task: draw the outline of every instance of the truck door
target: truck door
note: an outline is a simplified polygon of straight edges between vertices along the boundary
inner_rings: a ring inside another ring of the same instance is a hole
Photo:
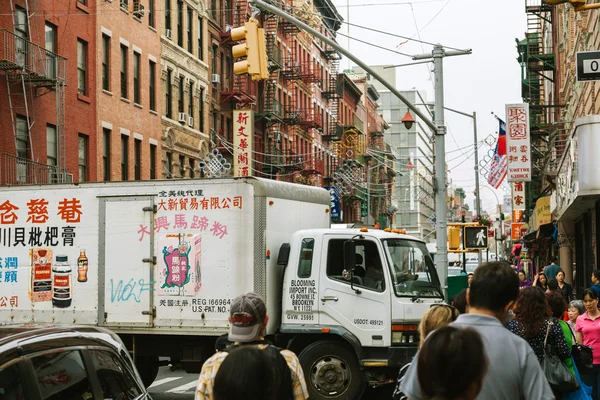
[[[378,242],[367,237],[356,241],[356,262],[355,275],[351,284],[348,274],[344,272],[343,257],[343,244],[351,237],[343,238],[336,236],[324,236],[320,281],[320,325],[325,327],[332,325],[342,326],[352,333],[359,339],[363,346],[389,346],[391,341],[391,320],[390,309],[391,289],[388,284],[389,280],[387,268]]]
[[[153,304],[152,293],[154,289],[153,277],[154,273],[154,241],[153,237],[154,227],[154,202],[151,196],[138,196],[134,197],[100,198],[100,287],[101,299],[98,319],[104,326],[153,326]]]

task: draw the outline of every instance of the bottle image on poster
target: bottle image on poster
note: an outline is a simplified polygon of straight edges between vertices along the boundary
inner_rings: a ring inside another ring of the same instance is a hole
[[[87,282],[88,278],[87,279],[88,267],[88,260],[85,249],[80,249],[80,254],[78,260],[77,258],[78,272],[78,276],[77,278],[78,282]]]
[[[71,306],[72,300],[72,268],[68,262],[68,256],[62,255],[57,255],[55,262],[52,268],[53,277],[52,278],[52,303],[54,307],[63,308]]]
[[[30,278],[29,297],[32,302],[48,302],[52,300],[52,269],[53,249],[36,248],[30,249],[30,263],[31,267],[30,274]]]

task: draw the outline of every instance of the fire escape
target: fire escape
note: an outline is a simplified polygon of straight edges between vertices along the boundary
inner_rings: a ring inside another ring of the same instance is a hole
[[[7,99],[0,102],[10,107],[11,123],[15,145],[15,154],[0,153],[0,184],[59,183],[72,181],[72,175],[66,173],[66,152],[64,104],[65,98],[66,62],[65,58],[36,44],[31,41],[30,16],[34,14],[33,6],[34,2],[25,2],[24,14],[17,11],[12,0],[10,4],[13,28],[13,32],[5,29],[0,30],[0,71],[4,71],[7,88]],[[38,97],[54,91],[56,99],[56,165],[49,165],[35,162],[34,145],[32,138],[32,128],[35,124],[35,102]],[[17,119],[17,113],[25,118],[25,127],[21,119]]]
[[[552,94],[546,90],[554,85],[555,70],[556,66],[552,34],[552,7],[547,4],[545,0],[526,0],[527,24],[527,31],[525,39],[518,42],[519,61],[522,67],[522,96],[525,102],[529,102],[530,116],[530,122],[532,167],[534,178],[528,185],[528,204],[535,204],[536,199],[545,194],[550,188],[542,178],[546,175],[550,180],[553,173],[552,165],[552,158],[556,156],[556,149],[553,145],[557,138],[558,130],[552,126],[550,118],[553,108],[558,106],[553,103]]]
[[[329,123],[327,127],[324,131],[323,139],[327,141],[340,141],[341,128],[338,116],[339,104],[341,96],[340,88],[338,84],[338,76],[339,64],[341,60],[341,54],[336,50],[327,45],[327,46],[323,52],[325,58],[331,67],[330,70],[330,74],[327,82],[324,82],[325,87],[321,96],[329,101]]]
[[[241,108],[253,108],[256,103],[256,98],[252,94],[251,86],[253,83],[248,74],[234,75],[233,76],[233,84],[232,89],[220,92],[220,100],[221,104],[231,102],[235,103],[233,108],[243,109]],[[233,23],[235,27],[241,27],[250,17],[251,8],[247,0],[235,0],[234,8]],[[221,35],[221,44],[235,45],[237,42],[232,41],[230,32],[223,32]]]

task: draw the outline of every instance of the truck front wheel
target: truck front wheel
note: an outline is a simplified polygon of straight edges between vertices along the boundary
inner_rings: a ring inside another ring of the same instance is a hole
[[[338,399],[359,400],[366,387],[362,379],[359,363],[354,353],[341,343],[334,341],[319,341],[309,345],[300,353],[299,358],[304,373],[311,400],[325,400]]]

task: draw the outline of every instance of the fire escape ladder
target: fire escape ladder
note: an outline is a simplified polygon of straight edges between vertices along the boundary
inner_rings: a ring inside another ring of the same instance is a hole
[[[323,140],[336,141],[340,139],[340,132],[338,118],[338,114],[340,95],[338,84],[338,73],[341,56],[338,51],[328,46],[324,51],[324,58],[330,63],[331,67],[329,78],[324,83],[325,86],[321,96],[329,101],[329,122],[327,128],[324,132]]]

